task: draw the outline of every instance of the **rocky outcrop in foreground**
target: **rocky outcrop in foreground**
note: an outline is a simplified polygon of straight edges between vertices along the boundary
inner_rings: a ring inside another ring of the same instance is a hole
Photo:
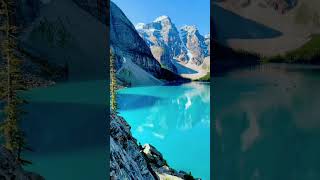
[[[137,141],[132,135],[130,130],[131,128],[125,120],[121,117],[111,113],[110,132],[110,180],[131,179],[146,179],[150,180],[175,179],[195,179],[189,175],[185,172],[179,171],[179,172],[169,167],[162,155],[156,148],[151,145],[147,144],[142,147],[141,145],[138,145]]]
[[[0,179],[3,180],[43,180],[45,179],[41,176],[37,174],[30,172],[24,171],[20,164],[17,162],[12,153],[3,147],[0,147]]]

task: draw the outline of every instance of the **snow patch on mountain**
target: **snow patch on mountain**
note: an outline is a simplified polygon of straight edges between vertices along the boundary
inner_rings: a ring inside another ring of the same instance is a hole
[[[187,50],[187,54],[190,60],[191,59],[193,58],[192,52],[191,54],[190,50]]]
[[[181,27],[180,30],[186,31],[191,34],[195,34],[196,31],[198,31],[197,27],[194,25],[188,26],[190,25],[185,25]]]
[[[135,28],[138,30],[141,29],[143,29],[145,25],[145,23],[140,23],[136,24]]]
[[[165,15],[161,16],[160,16],[153,21],[153,22],[157,22],[162,21],[167,19],[171,19],[167,16]]]

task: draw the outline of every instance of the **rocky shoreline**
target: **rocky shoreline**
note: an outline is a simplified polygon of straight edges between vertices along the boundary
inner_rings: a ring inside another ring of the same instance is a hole
[[[182,171],[178,171],[170,168],[166,161],[158,150],[150,144],[146,144],[142,146],[138,144],[137,140],[133,137],[130,130],[131,128],[129,124],[125,120],[125,119],[111,112],[110,117],[110,180],[127,179],[140,179],[161,180],[174,179],[172,180],[189,179],[194,179],[191,174]]]

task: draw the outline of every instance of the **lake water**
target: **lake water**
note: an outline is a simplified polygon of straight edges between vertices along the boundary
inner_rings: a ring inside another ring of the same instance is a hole
[[[212,153],[214,164],[212,169],[215,180],[253,179],[260,180],[282,180],[286,179],[305,180],[309,180],[320,179],[320,109],[320,96],[318,95],[320,91],[320,69],[318,66],[296,65],[274,64],[267,64],[238,70],[228,73],[223,76],[214,78],[212,85],[213,99],[214,129],[211,129],[213,146]]]
[[[35,152],[26,153],[25,157],[33,162],[33,165],[25,167],[29,170],[34,171],[44,176],[46,180],[70,180],[107,179],[107,158],[106,129],[108,121],[106,117],[106,94],[107,84],[103,81],[84,81],[82,82],[71,82],[58,84],[47,88],[38,88],[25,92],[24,95],[29,103],[26,107],[27,114],[23,121],[23,126],[26,133],[28,143]]]
[[[119,108],[120,115],[126,119],[132,128],[133,136],[142,144],[149,143],[156,147],[162,154],[172,168],[192,173],[196,177],[201,177],[205,180],[210,180],[210,85],[207,83],[189,83],[181,85],[137,87],[123,89],[119,91]]]
[[[307,180],[320,179],[320,142],[320,95],[320,66],[269,64],[237,70],[213,79],[211,93],[214,100],[211,104],[214,127],[211,131],[211,141],[212,145],[211,154],[214,164],[211,168],[214,178],[218,180],[253,179],[277,180],[288,179]],[[107,123],[105,112],[105,92],[107,85],[102,81],[88,81],[60,84],[47,88],[36,88],[24,94],[30,103],[26,108],[28,113],[24,120],[24,128],[27,134],[28,142],[35,152],[26,154],[27,159],[32,160],[34,164],[26,168],[41,173],[47,180],[68,179],[86,180],[91,179],[106,179],[106,163],[105,126],[100,125]],[[209,118],[210,102],[210,89],[208,84],[191,83],[179,86],[160,86],[129,88],[121,90],[119,94],[120,114],[125,117],[132,127],[133,135],[142,143],[151,143],[162,152],[169,165],[176,169],[192,172],[194,176],[209,179],[210,161],[210,122]]]

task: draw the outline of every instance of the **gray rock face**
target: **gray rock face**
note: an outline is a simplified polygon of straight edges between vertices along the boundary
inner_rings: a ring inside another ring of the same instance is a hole
[[[205,57],[209,56],[208,49],[208,43],[210,43],[210,38],[205,39],[199,32],[195,26],[184,26],[178,30],[175,25],[168,16],[160,16],[152,22],[147,24],[141,23],[137,24],[136,27],[141,37],[146,41],[152,52],[155,58],[166,68],[174,72],[176,71],[176,67],[174,65],[176,60],[186,62],[186,63],[191,62],[197,65],[201,65]]]
[[[130,127],[124,119],[113,114],[111,115],[110,130],[110,179],[155,179],[154,176],[148,167],[148,165],[142,154],[140,153],[140,149],[137,143],[137,140],[133,138],[130,131]]]
[[[208,54],[210,57],[210,34],[206,34],[208,35],[205,35],[205,43],[207,46]]]
[[[171,179],[177,179],[175,180],[182,179],[190,179],[188,178],[194,179],[194,178],[183,171],[179,171],[179,172],[169,167],[166,161],[163,157],[161,153],[153,146],[149,144],[145,144],[143,147],[142,153],[143,153],[146,159],[153,171],[157,174],[158,178],[162,180]]]
[[[110,180],[135,179],[146,179],[150,180],[165,179],[185,179],[190,176],[186,173],[181,171],[179,172],[169,167],[162,155],[156,148],[151,145],[147,144],[142,147],[141,145],[138,145],[137,140],[131,135],[130,127],[125,120],[121,117],[111,113],[110,118],[111,119],[110,126]]]
[[[137,143],[137,140],[133,138],[130,131],[130,127],[123,118],[120,117],[113,114],[111,114],[110,131],[110,179],[148,179],[153,180],[151,179],[156,179],[153,173],[149,168],[147,162],[144,157],[140,150],[141,150]]]
[[[37,174],[30,172],[24,171],[22,167],[20,165],[15,159],[11,152],[10,152],[3,147],[0,147],[0,179],[3,180],[10,180],[14,179],[21,180],[43,180],[45,179],[41,176]]]
[[[159,63],[153,56],[149,48],[144,41],[139,35],[132,24],[121,10],[120,8],[116,6],[112,1],[110,4],[110,44],[116,56],[116,65],[117,69],[120,69],[125,59],[129,59],[137,65],[154,76],[159,77],[161,73],[161,67]]]
[[[180,29],[181,39],[182,41],[185,46],[188,50],[188,55],[191,62],[197,65],[201,65],[202,64],[205,57],[209,56],[208,50],[208,46],[205,41],[206,39],[201,35],[200,34],[198,30],[195,26],[184,26]],[[210,44],[210,39],[207,39],[207,43]]]
[[[181,50],[182,43],[180,39],[178,30],[171,20],[168,16],[161,16],[151,23],[145,24],[140,23],[136,27],[139,33],[144,39],[147,43],[156,59],[167,69],[173,72],[176,72],[176,68],[172,61],[175,57],[178,57],[182,52],[182,48]]]
[[[143,152],[148,160],[148,161],[152,163],[156,166],[158,167],[167,166],[167,164],[162,155],[156,148],[149,144],[145,144],[143,147]]]

